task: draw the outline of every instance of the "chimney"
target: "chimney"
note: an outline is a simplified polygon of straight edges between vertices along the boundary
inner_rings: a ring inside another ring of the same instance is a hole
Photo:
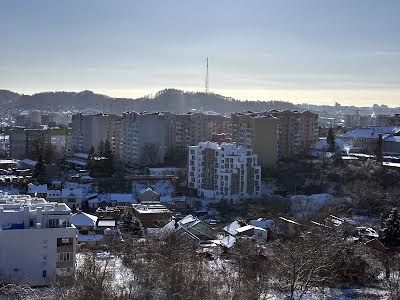
[[[36,228],[38,229],[42,228],[42,220],[43,216],[42,211],[42,207],[37,207],[36,210]]]

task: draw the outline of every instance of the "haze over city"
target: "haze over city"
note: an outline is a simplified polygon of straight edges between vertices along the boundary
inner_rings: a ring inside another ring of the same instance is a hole
[[[400,106],[400,40],[398,36],[400,2],[395,0],[382,2],[374,1],[260,1],[121,1],[0,1],[0,88],[28,94],[44,91],[74,91],[87,90],[119,97],[138,97],[156,92],[165,88],[175,88],[193,91],[204,91],[205,57],[210,57],[210,91],[239,99],[265,100],[278,99],[299,103],[332,104],[336,101],[346,105],[367,106],[375,103]]]
[[[276,299],[295,300],[400,299],[400,0],[246,0],[107,0],[0,0],[0,299],[55,300],[140,300],[248,300]]]

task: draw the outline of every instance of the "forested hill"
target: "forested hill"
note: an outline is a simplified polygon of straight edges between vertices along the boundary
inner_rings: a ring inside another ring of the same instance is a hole
[[[216,113],[227,114],[231,112],[248,110],[253,111],[259,111],[273,109],[296,109],[297,107],[292,103],[281,101],[241,101],[216,94],[207,94],[199,92],[186,92],[174,89],[166,89],[151,96],[134,99],[126,98],[114,98],[88,91],[76,92],[46,92],[29,95],[21,95],[5,90],[0,90],[0,103],[6,109],[14,108],[23,110],[28,109],[55,110],[96,110],[108,112],[120,113],[124,111],[168,111],[178,113],[182,113],[194,110],[216,112]]]

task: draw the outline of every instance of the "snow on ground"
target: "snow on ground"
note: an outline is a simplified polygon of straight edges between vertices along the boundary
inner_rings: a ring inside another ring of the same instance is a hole
[[[315,150],[320,151],[325,150],[325,152],[328,148],[328,144],[326,138],[321,138],[320,140],[313,145],[312,149]],[[340,139],[335,139],[336,147],[340,150],[348,153],[350,150],[350,145]]]
[[[265,197],[272,196],[277,189],[275,182],[271,181],[266,182],[262,181],[261,183],[261,187],[260,192],[262,198]]]
[[[356,299],[363,300],[378,300],[389,299],[386,291],[381,289],[375,288],[355,288],[353,289],[330,289],[323,292],[317,291],[310,292],[301,298],[303,300],[352,300]],[[278,300],[287,299],[285,295],[280,293],[275,292],[267,295],[266,299],[273,300]]]
[[[11,186],[0,186],[0,191],[2,191],[9,194],[10,195],[16,195],[21,193],[22,192],[19,188]]]
[[[384,287],[380,288],[373,288],[365,287],[363,288],[339,289],[327,289],[322,292],[319,290],[311,290],[300,299],[305,300],[352,300],[356,299],[365,300],[381,300],[388,299],[388,291]],[[114,275],[113,286],[117,289],[120,287],[127,286],[134,278],[132,271],[124,266],[120,258],[111,255],[106,251],[99,251],[97,254],[98,261],[105,263],[108,259],[109,272],[110,270]],[[217,258],[217,259],[205,262],[209,269],[216,271],[222,271],[223,274],[228,275],[235,276],[236,272],[235,268],[228,260]],[[45,295],[51,291],[51,288],[30,289],[31,296],[27,293],[25,299],[45,299]],[[283,300],[287,299],[286,295],[275,290],[273,290],[268,292],[263,299],[274,300]],[[84,257],[82,253],[77,253],[77,267],[82,265]]]
[[[121,258],[111,255],[106,251],[100,251],[96,253],[98,260],[104,263],[108,260],[108,267],[110,271],[114,274],[113,285],[119,286],[123,286],[129,283],[133,278],[133,274],[131,270],[123,265]],[[82,265],[84,257],[83,253],[77,253],[76,258],[77,268]]]
[[[292,211],[293,215],[300,219],[312,215],[320,209],[325,205],[333,201],[334,197],[329,194],[314,194],[309,196],[305,195],[296,195],[289,197],[292,205]]]

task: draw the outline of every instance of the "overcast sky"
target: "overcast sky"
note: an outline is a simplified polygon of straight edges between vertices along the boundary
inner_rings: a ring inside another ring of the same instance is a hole
[[[114,96],[138,97],[166,88],[177,88],[187,90],[204,90],[205,70],[205,56],[210,58],[210,90],[241,99],[284,99],[292,101],[333,104],[335,100],[345,104],[367,105],[377,103],[400,106],[400,0],[336,0],[332,1],[314,0],[180,0],[125,0],[62,0],[0,0],[0,88],[27,93],[49,90],[81,90],[88,89]]]

